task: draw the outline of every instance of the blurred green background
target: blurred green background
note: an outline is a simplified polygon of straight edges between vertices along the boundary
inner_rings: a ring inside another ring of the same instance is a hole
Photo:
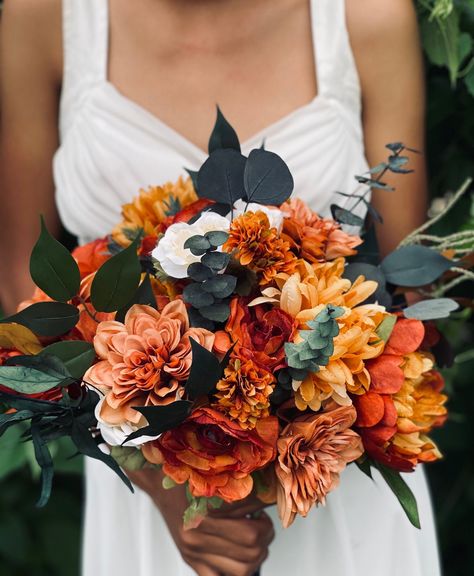
[[[39,493],[38,472],[30,446],[19,443],[19,432],[12,429],[0,441],[0,576],[79,576],[80,534],[83,495],[82,462],[77,458],[69,459],[74,450],[65,442],[55,447],[56,475],[52,499],[45,509],[37,510],[34,505]],[[432,196],[438,199],[433,208],[442,205],[447,194],[456,190],[468,176],[474,176],[474,0],[417,0],[427,64],[428,105],[428,150]],[[454,345],[457,354],[454,366],[445,372],[450,414],[449,423],[435,436],[446,459],[426,467],[432,489],[445,576],[466,576],[474,573],[474,548],[471,543],[474,512],[474,445],[473,441],[474,389],[472,378],[474,371],[474,354],[470,340],[472,335],[470,314],[462,312],[455,324],[448,320],[441,325],[442,330]],[[439,232],[449,232],[462,227],[474,228],[473,198],[468,193],[439,227]],[[459,288],[458,294],[472,293],[472,283]]]

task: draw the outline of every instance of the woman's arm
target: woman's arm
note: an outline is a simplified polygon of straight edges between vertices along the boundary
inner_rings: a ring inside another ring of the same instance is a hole
[[[19,301],[31,295],[33,288],[28,269],[29,256],[39,231],[39,213],[44,214],[50,230],[57,233],[59,226],[54,200],[54,190],[51,165],[53,155],[58,145],[57,121],[61,64],[61,0],[6,0],[2,16],[1,71],[1,97],[0,232],[0,300],[6,313],[14,312]]]
[[[386,159],[388,151],[384,148],[387,143],[401,141],[408,146],[425,152],[425,101],[423,64],[416,15],[412,0],[346,0],[348,27],[361,81],[363,106],[363,120],[366,154],[370,165],[374,166]],[[397,246],[400,240],[424,221],[426,217],[427,187],[425,159],[423,155],[410,154],[410,168],[415,169],[414,173],[407,175],[388,174],[384,180],[397,189],[393,192],[373,190],[373,206],[383,215],[384,225],[378,225],[377,231],[381,253],[385,254]]]

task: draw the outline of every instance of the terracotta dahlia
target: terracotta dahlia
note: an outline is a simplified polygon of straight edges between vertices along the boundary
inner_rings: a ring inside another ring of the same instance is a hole
[[[95,350],[101,360],[89,369],[84,378],[86,382],[96,386],[106,395],[100,415],[105,422],[115,425],[128,421],[134,424],[139,424],[141,416],[132,406],[155,405],[164,405],[172,402],[183,393],[183,384],[188,378],[192,360],[190,337],[209,350],[213,349],[214,335],[203,328],[190,328],[186,308],[182,300],[174,300],[163,308],[160,312],[149,306],[139,305],[133,306],[126,315],[124,323],[113,321],[102,322],[99,326],[94,341]]]

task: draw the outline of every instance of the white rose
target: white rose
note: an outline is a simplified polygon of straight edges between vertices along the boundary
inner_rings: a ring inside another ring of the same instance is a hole
[[[235,202],[234,206],[233,217],[235,218],[246,212],[255,212],[260,211],[265,213],[269,219],[270,227],[276,228],[278,232],[280,232],[283,224],[284,214],[281,210],[277,208],[256,203],[251,203],[247,204],[244,200],[240,199]],[[230,214],[228,216],[230,219]]]
[[[203,235],[211,231],[228,231],[230,224],[228,219],[212,212],[204,212],[194,224],[183,223],[172,224],[167,230],[152,253],[152,257],[158,260],[165,273],[174,278],[186,278],[189,265],[196,262],[200,262],[201,256],[194,256],[189,249],[185,249],[184,245],[187,240],[193,236],[198,235]]]
[[[95,413],[98,423],[98,427],[105,442],[110,446],[121,446],[122,444],[128,436],[140,428],[129,423],[123,423],[119,425],[112,425],[105,422],[100,416],[100,409],[105,399],[105,395],[96,406]],[[155,439],[159,436],[140,436],[140,437],[125,443],[124,446],[131,447],[138,447],[147,442]]]

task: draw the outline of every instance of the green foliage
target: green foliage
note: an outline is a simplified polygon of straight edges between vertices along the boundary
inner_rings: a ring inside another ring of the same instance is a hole
[[[54,337],[63,335],[72,329],[77,323],[79,319],[79,310],[74,306],[70,304],[59,302],[38,302],[9,317],[5,318],[0,322],[13,323],[17,323],[27,327],[35,333],[40,336]]]

